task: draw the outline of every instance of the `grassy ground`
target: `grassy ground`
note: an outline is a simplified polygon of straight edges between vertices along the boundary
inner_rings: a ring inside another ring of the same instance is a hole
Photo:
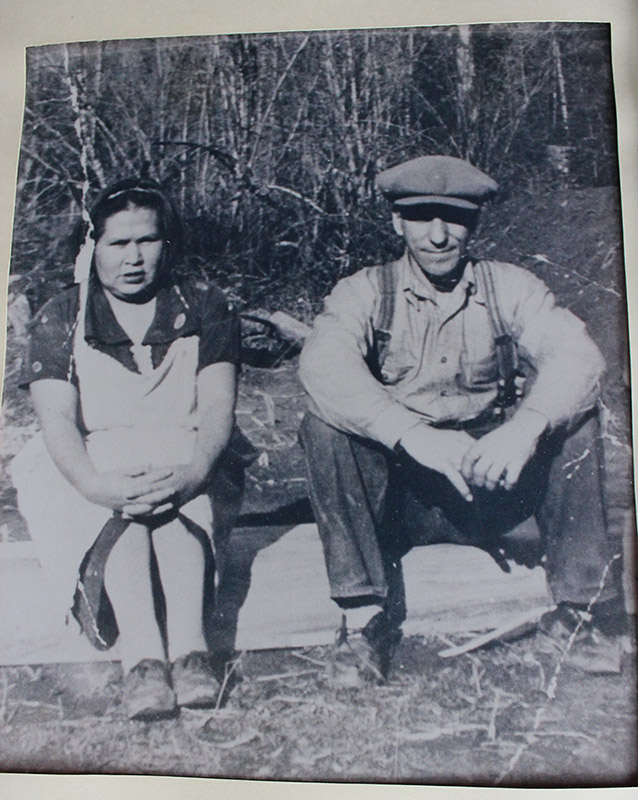
[[[179,718],[153,723],[127,723],[120,701],[120,667],[114,663],[0,668],[0,770],[135,773],[341,781],[345,780],[517,786],[534,785],[623,785],[635,779],[637,768],[635,650],[625,655],[622,675],[587,676],[562,666],[558,653],[536,634],[513,643],[500,644],[447,661],[436,656],[445,643],[441,638],[409,637],[402,642],[388,685],[336,692],[328,686],[324,672],[330,648],[241,653],[234,673],[242,677],[218,710],[184,711]],[[585,319],[611,366],[604,390],[608,498],[612,533],[620,538],[632,509],[622,271],[615,193],[610,189],[515,197],[488,217],[479,245],[485,255],[512,260],[530,267],[548,282],[562,300]],[[245,514],[268,512],[306,497],[301,453],[295,439],[304,404],[292,361],[271,370],[245,369],[238,411],[239,422],[261,453],[249,476]],[[16,389],[20,350],[10,340],[7,367],[3,456],[5,462],[36,429],[28,401]],[[29,537],[15,506],[14,493],[5,475],[0,486],[2,541]]]
[[[2,699],[0,739],[1,769],[21,771],[134,773],[340,781],[344,780],[516,786],[625,784],[635,775],[636,727],[633,665],[626,657],[623,676],[584,676],[568,670],[560,673],[555,698],[549,697],[558,655],[543,648],[537,637],[487,649],[445,663],[436,654],[443,642],[412,637],[402,644],[395,670],[387,686],[335,691],[328,687],[323,672],[329,648],[248,653],[241,656],[242,682],[235,687],[224,707],[217,710],[183,711],[179,718],[150,723],[127,722],[120,704],[120,668],[112,664],[4,668],[0,674]]]

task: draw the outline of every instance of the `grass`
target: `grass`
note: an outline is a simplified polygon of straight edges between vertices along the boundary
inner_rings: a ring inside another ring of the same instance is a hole
[[[1,768],[20,771],[106,772],[305,780],[494,785],[623,785],[635,774],[635,707],[631,691],[633,671],[628,658],[623,676],[585,676],[568,670],[561,674],[554,698],[547,695],[558,656],[534,636],[509,645],[499,645],[445,662],[435,654],[443,644],[435,638],[410,637],[402,643],[395,668],[387,685],[335,691],[328,685],[323,668],[331,649],[322,647],[241,654],[239,668],[242,679],[219,710],[184,710],[178,718],[151,723],[127,721],[120,704],[119,667],[114,664],[2,668],[0,675],[2,697],[0,738]],[[541,725],[533,725],[540,708],[545,709]]]

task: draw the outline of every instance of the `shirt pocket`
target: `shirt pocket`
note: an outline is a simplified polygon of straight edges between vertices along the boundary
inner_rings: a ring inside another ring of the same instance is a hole
[[[381,364],[380,377],[381,382],[387,386],[394,386],[405,380],[414,372],[417,362],[415,357],[405,341],[400,342],[392,341]]]
[[[393,386],[399,383],[413,370],[414,366],[410,361],[410,357],[406,355],[405,342],[398,343],[387,331],[377,331],[375,335],[375,351],[376,369],[371,369],[379,381],[386,386]]]
[[[380,375],[382,384],[388,386],[393,386],[398,384],[407,377],[412,370],[411,366],[400,365],[386,362],[382,367]]]
[[[494,389],[499,379],[499,370],[497,352],[493,349],[488,353],[481,356],[477,354],[470,354],[462,352],[460,358],[460,368],[457,378],[458,387],[464,391],[477,392],[488,391]]]

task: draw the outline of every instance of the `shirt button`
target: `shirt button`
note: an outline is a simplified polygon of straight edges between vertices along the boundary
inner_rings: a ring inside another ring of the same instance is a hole
[[[178,330],[185,325],[186,317],[184,313],[179,313],[175,319],[173,329]]]
[[[440,360],[442,364],[447,362],[447,358],[446,356],[442,356]]]

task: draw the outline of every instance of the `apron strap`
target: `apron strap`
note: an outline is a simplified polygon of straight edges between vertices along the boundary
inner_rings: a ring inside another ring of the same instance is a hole
[[[104,525],[93,544],[86,553],[81,563],[71,611],[84,633],[95,648],[102,651],[111,648],[117,639],[119,631],[115,614],[104,585],[104,576],[107,560],[113,548],[132,520],[124,517],[119,513],[114,513]],[[199,541],[203,552],[205,567],[205,591],[214,592],[215,561],[210,539],[206,531],[180,511],[175,514],[186,530]],[[166,516],[162,515],[162,524],[166,523]]]
[[[81,563],[71,612],[93,646],[100,650],[107,650],[113,645],[117,638],[119,631],[112,606],[104,587],[104,573],[107,560],[114,546],[131,522],[116,512],[104,525],[93,544],[86,553]]]

